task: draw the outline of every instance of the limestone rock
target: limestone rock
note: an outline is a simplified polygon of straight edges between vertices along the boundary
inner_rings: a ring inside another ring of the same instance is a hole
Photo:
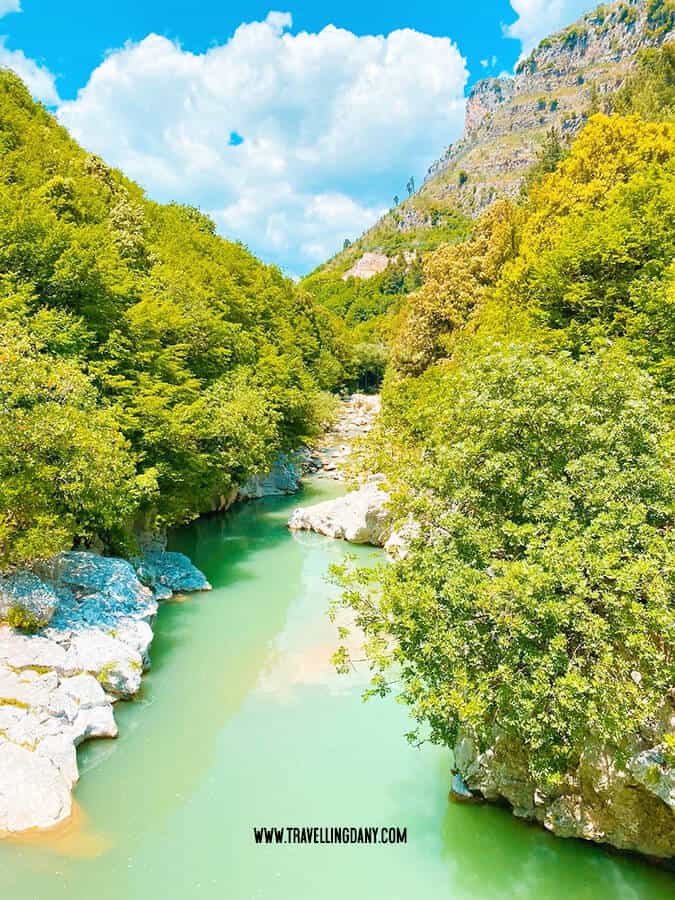
[[[589,750],[584,753],[576,770],[568,773],[556,790],[548,792],[531,777],[523,747],[516,741],[496,731],[492,746],[483,752],[479,751],[470,734],[461,732],[454,748],[454,772],[474,795],[493,801],[506,800],[511,806],[515,815],[538,822],[557,836],[581,838],[662,859],[675,858],[675,771],[667,763],[661,746],[638,748],[625,767],[620,766],[612,754]],[[644,740],[636,738],[636,745]]]
[[[21,831],[33,827],[46,828],[71,815],[71,790],[78,777],[75,748],[81,741],[94,737],[116,737],[117,731],[111,704],[97,680],[91,675],[62,676],[54,671],[43,672],[28,668],[16,670],[0,663],[0,831]],[[8,638],[4,633],[5,649]]]
[[[527,171],[537,159],[544,135],[554,127],[564,140],[575,135],[587,121],[594,95],[600,98],[600,106],[621,85],[634,67],[639,50],[672,40],[672,31],[653,31],[649,26],[647,4],[643,0],[630,6],[635,18],[625,16],[626,4],[617,2],[586,14],[573,25],[545,39],[518,65],[514,76],[483,79],[475,83],[468,95],[464,133],[429,170],[428,177],[419,194],[427,203],[450,202],[472,216],[478,215],[500,197],[517,198]],[[400,230],[405,231],[431,222],[406,222],[408,206],[405,202],[397,211]]]
[[[210,590],[211,586],[205,576],[192,563],[187,556],[179,552],[150,550],[145,553],[141,559],[137,561],[137,573],[141,582],[152,589],[157,599],[167,599],[174,593]]]
[[[46,828],[68,817],[71,812],[71,792],[72,784],[69,779],[53,760],[18,744],[0,738],[0,829],[11,832],[17,832],[32,828]]]
[[[31,586],[37,594],[33,608],[47,599],[54,608],[49,625],[34,635],[0,625],[0,832],[51,827],[69,816],[71,811],[71,789],[79,777],[75,747],[84,740],[117,736],[112,704],[116,699],[132,697],[140,688],[143,669],[148,667],[157,600],[150,588],[141,583],[132,565],[125,560],[103,557],[93,553],[72,551],[35,566],[34,573],[14,576],[14,586],[30,599]],[[165,595],[174,590],[208,589],[206,578],[184,556],[157,549],[146,553],[145,563]]]
[[[114,637],[98,629],[87,629],[73,634],[66,659],[66,670],[73,673],[81,671],[94,673],[103,687],[111,693],[123,698],[129,698],[139,690],[143,668],[141,655],[133,648]]]
[[[342,277],[344,281],[349,278],[368,279],[384,271],[389,264],[389,258],[385,253],[371,252],[365,252],[357,261]]]
[[[278,456],[269,472],[252,476],[239,490],[237,498],[242,500],[257,499],[268,496],[285,495],[295,493],[300,489],[300,472],[297,464],[291,455],[282,453]]]
[[[641,751],[628,762],[628,768],[631,774],[636,781],[675,811],[675,768],[667,763],[665,747],[660,746]]]
[[[391,526],[391,517],[388,508],[390,497],[377,482],[370,482],[359,489],[351,492],[344,496],[307,507],[297,507],[289,519],[288,526],[291,530],[310,530],[334,538],[342,539],[354,543],[382,546],[387,539]]]

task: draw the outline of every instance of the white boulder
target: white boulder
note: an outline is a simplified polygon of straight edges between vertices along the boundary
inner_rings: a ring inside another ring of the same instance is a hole
[[[334,500],[325,501],[312,506],[296,508],[289,519],[288,526],[293,531],[308,530],[353,543],[383,546],[391,530],[391,515],[388,508],[390,496],[377,481],[371,481],[362,487]]]

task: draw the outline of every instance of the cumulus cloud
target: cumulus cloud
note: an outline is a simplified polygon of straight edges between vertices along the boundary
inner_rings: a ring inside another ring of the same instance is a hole
[[[518,18],[513,24],[504,27],[504,32],[507,36],[515,38],[521,42],[522,56],[527,56],[544,37],[572,23],[583,14],[594,8],[598,4],[593,0],[510,0],[511,5]]]
[[[298,271],[310,268],[369,226],[404,186],[410,174],[420,175],[443,148],[461,132],[464,110],[465,61],[452,41],[403,28],[386,36],[358,36],[330,25],[318,33],[290,33],[291,14],[272,11],[264,21],[242,24],[227,42],[196,55],[156,33],[108,54],[75,99],[58,107],[58,118],[82,144],[135,178],[156,198],[198,204],[214,216],[222,234],[242,240],[262,256]]]
[[[59,102],[59,98],[55,83],[55,77],[47,68],[40,65],[28,57],[20,50],[10,50],[5,45],[6,37],[0,35],[0,67],[12,69],[23,80],[34,97],[49,106],[56,106]]]
[[[8,13],[17,12],[21,12],[20,0],[0,0],[0,18],[8,14]]]

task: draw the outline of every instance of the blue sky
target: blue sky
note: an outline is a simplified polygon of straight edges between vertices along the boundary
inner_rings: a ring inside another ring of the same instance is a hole
[[[154,199],[192,203],[211,213],[223,235],[244,241],[255,253],[295,275],[304,273],[369,226],[403,189],[410,173],[420,182],[429,164],[462,132],[465,90],[478,78],[511,71],[518,57],[549,32],[569,23],[594,4],[581,0],[503,0],[457,4],[419,0],[413,3],[366,3],[360,0],[223,4],[221,0],[115,0],[59,0],[0,0],[0,65],[9,65],[25,78],[34,95],[48,105],[81,143],[140,182]]]
[[[23,14],[4,21],[0,31],[9,35],[8,46],[21,49],[28,56],[44,63],[56,75],[60,96],[72,99],[109,49],[121,47],[127,40],[137,41],[154,32],[179,41],[186,50],[201,52],[228,39],[242,22],[263,20],[275,5],[265,2],[224,3],[220,0],[142,0],[107,0],[94,4],[89,0],[31,0],[23,0]],[[520,52],[518,39],[504,37],[501,24],[511,24],[517,17],[508,0],[469,3],[431,2],[427,0],[405,3],[398,0],[376,3],[359,0],[343,0],[339,3],[305,2],[282,3],[278,8],[292,12],[295,31],[317,32],[330,23],[359,35],[386,34],[399,28],[411,28],[434,36],[454,38],[466,58],[474,79],[485,73],[479,62],[497,56],[496,68],[511,69]]]

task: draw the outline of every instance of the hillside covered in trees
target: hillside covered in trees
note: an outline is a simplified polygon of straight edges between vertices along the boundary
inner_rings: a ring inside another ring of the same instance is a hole
[[[5,567],[101,539],[109,549],[125,550],[133,520],[143,512],[150,525],[182,522],[210,507],[211,500],[268,467],[276,454],[316,432],[325,410],[325,391],[332,389],[345,377],[345,348],[336,319],[275,269],[261,264],[242,246],[217,237],[213,223],[195,208],[150,203],[138,186],[79,148],[10,71],[0,71],[0,566]]]
[[[672,691],[675,679],[673,399],[675,355],[674,231],[675,89],[673,44],[641,54],[638,69],[617,95],[615,115],[595,114],[555,166],[535,169],[522,201],[500,200],[480,217],[469,240],[440,248],[424,258],[422,286],[402,305],[384,385],[382,415],[372,436],[370,468],[388,476],[398,520],[413,536],[405,556],[380,572],[381,585],[374,589],[372,571],[351,573],[345,598],[366,631],[376,693],[388,693],[393,662],[402,680],[393,687],[410,706],[419,726],[413,740],[429,739],[455,748],[457,768],[471,788],[493,799],[504,797],[523,815],[544,822],[550,829],[667,857],[675,854],[673,813],[668,800],[675,762]],[[613,760],[607,771],[598,760]]]

